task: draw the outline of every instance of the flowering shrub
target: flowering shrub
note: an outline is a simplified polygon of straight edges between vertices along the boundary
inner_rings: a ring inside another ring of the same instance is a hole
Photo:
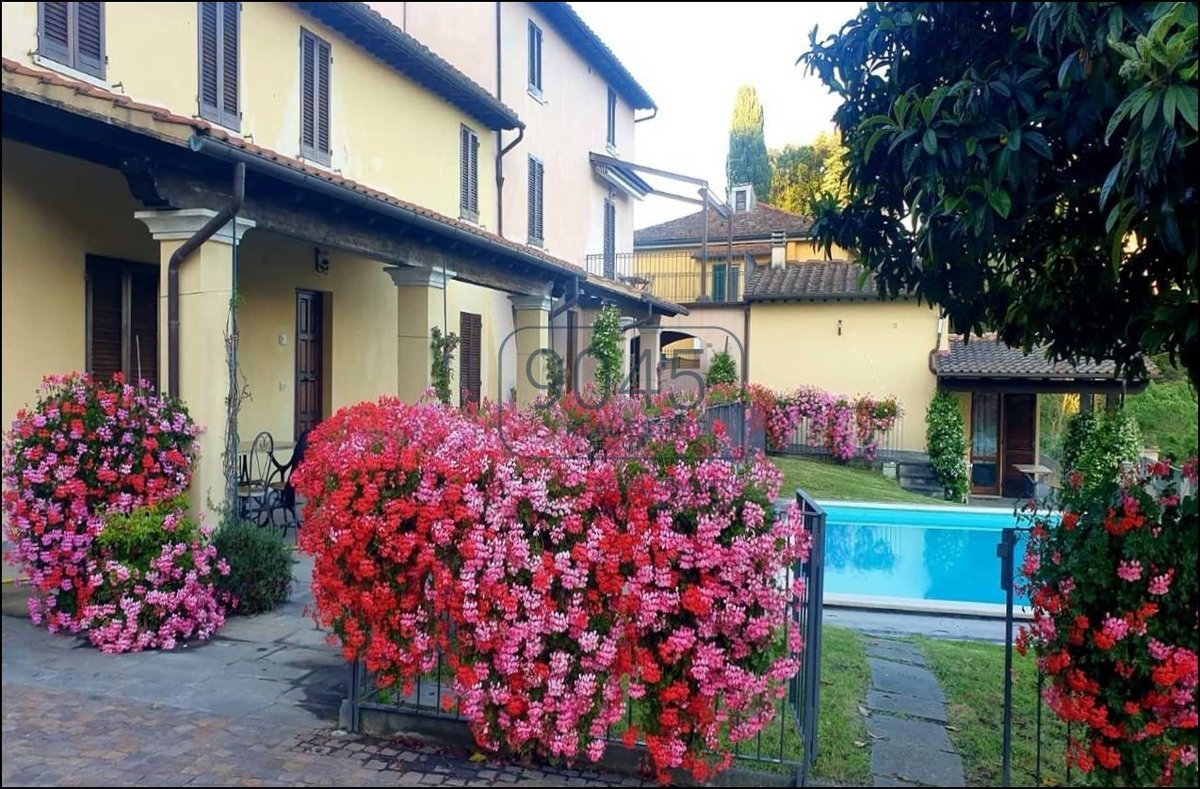
[[[1040,669],[1050,680],[1043,698],[1061,719],[1079,725],[1067,746],[1067,758],[1099,785],[1196,784],[1197,708],[1197,499],[1193,491],[1182,498],[1166,463],[1153,465],[1145,476],[1129,474],[1119,481],[1110,474],[1086,496],[1074,496],[1057,522],[1045,515],[1031,514],[1032,531],[1023,567],[1034,612],[1033,625],[1018,636],[1018,650],[1034,647]],[[1183,475],[1194,492],[1197,469],[1193,458]],[[1069,484],[1082,488],[1085,481],[1076,473]]]
[[[213,583],[219,574],[228,575],[229,569],[224,559],[217,559],[217,549],[208,541],[209,532],[184,515],[185,500],[181,498],[153,506],[139,507],[128,513],[111,511],[94,543],[100,549],[91,570],[94,593],[82,612],[83,625],[91,642],[105,652],[139,651],[149,648],[173,649],[178,643],[193,637],[209,639],[224,622],[224,612]]]
[[[109,513],[128,513],[138,506],[160,504],[182,493],[190,480],[195,427],[180,402],[125,384],[119,376],[110,381],[93,381],[89,376],[76,374],[46,378],[34,408],[19,412],[4,442],[3,504],[13,556],[33,585],[29,605],[32,621],[45,624],[53,632],[62,629],[76,632],[95,623],[94,613],[86,610],[105,580],[102,550],[95,544]]]
[[[926,443],[930,465],[943,489],[945,500],[965,502],[971,487],[967,459],[967,444],[964,420],[955,395],[947,390],[938,390],[932,399],[926,413]]]
[[[453,672],[454,698],[481,746],[495,751],[597,761],[604,752],[606,731],[624,712],[626,694],[643,700],[627,739],[642,737],[661,780],[679,766],[702,778],[730,763],[728,743],[749,739],[767,724],[795,671],[796,630],[782,643],[786,606],[798,589],[783,588],[784,569],[808,554],[799,512],[776,513],[771,505],[781,479],[761,455],[739,463],[728,460],[718,436],[705,433],[695,413],[674,411],[664,397],[646,403],[615,398],[592,410],[569,397],[531,412],[483,409],[476,415],[387,399],[343,409],[316,429],[295,483],[308,500],[299,546],[314,555],[314,594],[317,622],[332,628],[348,660],[361,658],[380,684],[410,690],[418,676],[435,668],[439,649]]]
[[[842,395],[831,394],[815,387],[802,387],[789,395],[770,395],[766,420],[769,448],[782,451],[789,443],[803,420],[807,420],[806,440],[809,446],[822,447],[837,461],[846,463],[860,456],[870,463],[877,458],[880,437],[892,430],[902,410],[895,398],[876,399],[868,395],[852,400]]]

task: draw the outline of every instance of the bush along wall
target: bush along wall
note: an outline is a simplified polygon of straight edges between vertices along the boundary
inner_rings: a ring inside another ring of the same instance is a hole
[[[469,415],[433,404],[407,405],[390,398],[341,410],[317,428],[295,482],[308,501],[299,546],[314,556],[315,617],[338,636],[346,660],[362,660],[381,685],[410,691],[418,677],[436,669],[440,650],[452,673],[453,699],[481,747],[498,754],[596,761],[604,754],[606,730],[624,715],[627,696],[637,700],[627,740],[645,739],[650,761],[663,782],[672,768],[685,768],[702,780],[731,763],[731,743],[746,741],[769,724],[797,666],[798,633],[793,627],[784,638],[787,607],[799,590],[781,584],[785,569],[808,554],[800,513],[794,508],[778,515],[772,505],[781,476],[761,455],[737,460],[692,412],[678,413],[664,400],[613,399],[591,409],[568,396],[537,411],[486,410]]]

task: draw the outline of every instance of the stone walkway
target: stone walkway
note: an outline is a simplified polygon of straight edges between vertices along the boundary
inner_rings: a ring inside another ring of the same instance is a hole
[[[899,787],[908,786],[964,786],[962,762],[949,738],[946,728],[947,718],[944,695],[921,650],[912,644],[881,638],[866,638],[866,649],[873,684],[867,695],[866,705],[870,714],[866,722],[872,746],[871,769],[875,786]]]

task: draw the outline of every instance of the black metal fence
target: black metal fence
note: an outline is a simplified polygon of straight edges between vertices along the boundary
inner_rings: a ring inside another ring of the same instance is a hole
[[[818,756],[817,734],[819,716],[825,513],[808,495],[798,490],[796,495],[811,542],[809,559],[788,569],[781,580],[790,587],[798,576],[804,582],[802,595],[789,606],[784,625],[784,645],[791,630],[800,628],[804,645],[797,655],[800,671],[790,681],[774,722],[751,740],[734,744],[735,767],[760,773],[770,773],[778,780],[761,782],[807,787],[810,768]],[[417,731],[444,737],[465,744],[469,739],[465,720],[459,714],[445,661],[439,653],[436,670],[418,679],[412,691],[404,694],[397,688],[379,688],[360,661],[351,664],[344,724],[353,732],[384,734]],[[608,739],[614,745],[621,742],[620,733],[635,720],[634,700],[627,698],[625,723],[609,730]],[[645,742],[639,741],[634,748],[643,750]]]
[[[824,434],[822,430],[814,427],[806,416],[801,419],[782,449],[783,453],[827,459],[832,455],[824,441]],[[897,459],[903,456],[901,441],[904,416],[896,416],[890,429],[878,436],[877,458],[881,460]],[[855,456],[861,458],[864,454],[855,437]]]
[[[1014,672],[1014,636],[1017,608],[1016,601],[1019,567],[1018,555],[1031,531],[1031,527],[1008,527],[1003,529],[996,553],[1000,561],[1000,585],[1005,594],[1005,652],[1003,686],[1003,721],[1001,755],[1001,786],[1040,786],[1064,783],[1071,786],[1072,774],[1071,765],[1064,760],[1066,743],[1071,734],[1070,726],[1062,724],[1043,702],[1044,676],[1040,671],[1034,671],[1035,678],[1032,685],[1018,681],[1018,676],[1029,672]],[[1021,739],[1019,751],[1022,756],[1032,758],[1032,766],[1027,766],[1023,757],[1021,767],[1014,771],[1013,758],[1018,749],[1013,741],[1017,738]],[[1029,745],[1022,740],[1032,732],[1032,754],[1027,753]]]
[[[750,409],[744,402],[732,402],[716,405],[710,405],[705,408],[704,415],[705,425],[711,432],[717,422],[722,423],[731,446],[765,451],[766,447],[765,425],[755,423],[748,417]]]
[[[754,259],[735,252],[732,266],[725,261],[725,248],[710,244],[708,259],[698,252],[682,251],[621,253],[611,255],[595,254],[586,256],[586,267],[589,273],[607,277],[644,290],[664,299],[679,303],[736,303],[742,299],[746,272],[753,271]]]

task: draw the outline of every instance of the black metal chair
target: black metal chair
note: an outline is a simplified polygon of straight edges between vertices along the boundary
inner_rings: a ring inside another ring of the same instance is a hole
[[[272,453],[271,460],[274,467],[274,476],[271,484],[277,496],[278,507],[283,513],[283,522],[282,527],[285,534],[289,525],[298,528],[300,521],[297,508],[297,495],[291,481],[295,468],[303,461],[309,433],[307,429],[298,436],[289,461],[281,465]],[[289,513],[291,518],[289,523]]]
[[[274,445],[273,438],[269,432],[263,431],[256,436],[243,459],[238,487],[238,518],[264,526],[272,524],[274,511],[280,508],[279,494],[274,485],[277,474],[273,457]]]

